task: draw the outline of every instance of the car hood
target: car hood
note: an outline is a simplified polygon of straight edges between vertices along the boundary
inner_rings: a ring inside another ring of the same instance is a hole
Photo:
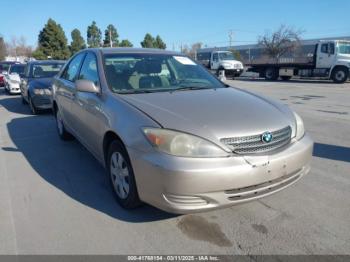
[[[37,79],[31,79],[29,83],[30,83],[30,86],[32,86],[37,89],[42,88],[50,88],[53,81],[53,78],[39,78]]]
[[[11,81],[18,82],[20,82],[20,76],[17,74],[9,74],[11,75],[8,75],[5,77]]]
[[[223,60],[220,62],[225,63],[237,64],[241,64],[243,63],[237,60]]]
[[[162,127],[182,131],[200,136],[220,144],[220,139],[227,137],[246,136],[260,134],[264,132],[277,130],[285,127],[289,125],[295,133],[295,120],[293,114],[286,106],[254,94],[235,88],[219,88],[217,89],[168,92],[122,95],[122,99],[139,109],[159,123]]]

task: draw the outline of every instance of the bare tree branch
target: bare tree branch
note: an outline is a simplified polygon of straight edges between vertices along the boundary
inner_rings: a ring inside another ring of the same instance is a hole
[[[277,30],[271,34],[268,32],[258,38],[258,44],[264,48],[264,53],[270,57],[278,61],[280,57],[287,53],[291,52],[295,50],[300,46],[301,36],[303,32],[301,29],[297,30],[292,27],[284,25],[281,25],[278,30]]]

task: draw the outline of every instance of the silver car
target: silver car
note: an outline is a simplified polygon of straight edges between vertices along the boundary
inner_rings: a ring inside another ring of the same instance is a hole
[[[240,89],[226,86],[194,61],[180,53],[150,49],[112,48],[114,49],[92,49],[84,50],[72,57],[63,69],[55,78],[53,84],[53,109],[56,117],[59,136],[64,140],[76,137],[107,169],[118,203],[126,208],[133,208],[145,202],[172,213],[188,213],[226,207],[260,198],[281,190],[293,184],[310,171],[313,142],[305,132],[302,119],[287,107],[277,102]]]

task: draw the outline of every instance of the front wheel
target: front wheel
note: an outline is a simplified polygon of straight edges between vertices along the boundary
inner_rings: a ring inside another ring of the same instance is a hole
[[[67,131],[66,130],[63,121],[62,117],[59,110],[57,110],[55,115],[56,121],[57,130],[60,138],[65,141],[72,140],[73,138],[73,136]]]
[[[332,74],[332,78],[335,83],[343,83],[348,79],[349,75],[349,70],[345,68],[339,67],[334,69]]]
[[[274,81],[278,79],[279,73],[278,75],[278,70],[276,68],[270,67],[271,68],[267,68],[265,72],[265,79],[270,81]]]
[[[138,195],[135,179],[131,163],[128,155],[122,143],[115,139],[110,145],[108,153],[107,166],[110,179],[117,201],[123,208],[130,209],[135,208],[141,205],[141,202]]]

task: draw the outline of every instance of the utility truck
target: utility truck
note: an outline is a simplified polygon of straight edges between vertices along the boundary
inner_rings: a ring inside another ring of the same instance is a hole
[[[332,80],[337,83],[344,83],[349,78],[350,58],[350,41],[342,40],[321,40],[313,44],[307,42],[295,51],[277,59],[278,60],[271,58],[264,54],[263,48],[243,49],[238,50],[242,55],[250,53],[248,60],[245,64],[249,67],[248,71],[259,73],[260,77],[263,77],[268,80],[277,80],[279,77],[283,80],[290,80],[293,76],[306,77],[319,77]]]
[[[234,78],[240,76],[243,71],[243,63],[235,59],[233,53],[229,51],[208,51],[205,50],[197,52],[197,61],[204,66],[213,71],[218,75],[220,71],[224,71],[226,76]]]

